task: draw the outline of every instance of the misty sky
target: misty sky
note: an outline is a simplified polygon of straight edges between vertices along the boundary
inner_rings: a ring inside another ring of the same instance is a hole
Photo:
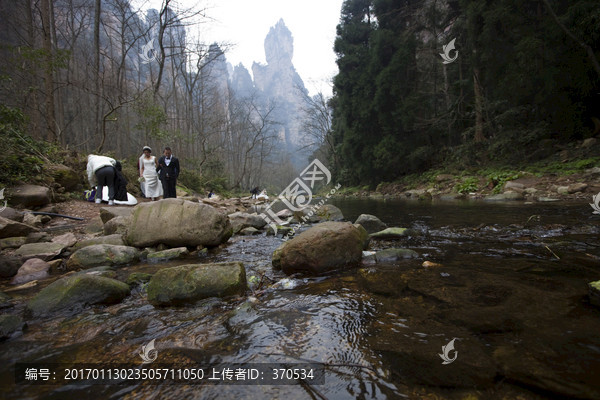
[[[197,5],[200,9],[205,8],[209,20],[203,19],[201,24],[190,34],[199,34],[203,41],[209,44],[213,42],[234,44],[226,54],[227,60],[234,65],[242,62],[250,72],[253,61],[265,63],[264,40],[270,29],[281,17],[294,37],[294,52],[293,63],[311,94],[321,91],[329,97],[331,93],[330,79],[337,73],[333,48],[336,26],[339,22],[342,0],[178,0],[179,5],[186,7]],[[143,8],[159,8],[163,0],[134,0],[134,8],[144,4]]]

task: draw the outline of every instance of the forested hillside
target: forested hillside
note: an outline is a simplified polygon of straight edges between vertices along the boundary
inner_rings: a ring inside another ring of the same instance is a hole
[[[600,127],[600,5],[597,0],[435,0],[413,1],[375,0],[346,0],[343,5],[335,46],[340,74],[334,78],[333,117],[330,158],[338,179],[347,184],[374,184],[439,166],[461,168],[487,165],[510,165],[516,167],[549,157],[560,146],[597,135]],[[457,49],[448,53],[455,61],[444,64],[440,52],[453,38]]]
[[[302,117],[302,102],[310,100],[300,77],[288,78],[296,73],[291,62],[293,40],[283,21],[279,21],[265,42],[267,57],[282,53],[277,44],[284,41],[289,60],[283,73],[273,61],[267,65],[254,65],[278,91],[252,81],[246,68],[239,64],[234,70],[226,61],[227,43],[206,43],[200,25],[212,23],[211,16],[204,3],[199,2],[192,6],[176,0],[163,0],[160,9],[137,10],[129,0],[30,0],[24,1],[0,0],[0,104],[7,109],[2,115],[21,115],[22,134],[31,136],[36,142],[48,142],[84,156],[90,152],[103,153],[129,161],[132,171],[144,145],[150,145],[159,155],[165,145],[171,146],[183,164],[183,182],[199,190],[203,188],[246,190],[257,185],[283,188],[296,176],[292,153],[305,145],[297,128]],[[14,120],[0,120],[0,125],[9,126]],[[2,129],[0,134],[13,138],[14,134]],[[268,26],[256,28],[269,33]]]

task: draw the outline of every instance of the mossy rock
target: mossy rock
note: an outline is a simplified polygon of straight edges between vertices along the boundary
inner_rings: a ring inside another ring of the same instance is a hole
[[[128,285],[115,279],[86,274],[80,274],[67,277],[57,280],[42,290],[28,303],[27,308],[34,316],[40,316],[59,311],[73,309],[80,309],[87,305],[104,304],[112,304],[120,302],[130,293],[130,289]]]
[[[247,288],[245,269],[241,262],[229,262],[225,263],[185,265],[162,269],[153,276],[147,287],[148,301],[155,306],[161,306],[180,305],[211,297],[223,297],[235,295],[243,295]]]
[[[129,275],[126,280],[126,283],[131,287],[141,284],[149,282],[153,275],[148,273],[138,272],[134,272]]]

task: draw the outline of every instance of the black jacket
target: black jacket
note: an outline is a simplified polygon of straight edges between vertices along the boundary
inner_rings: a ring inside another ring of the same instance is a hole
[[[157,172],[161,180],[168,179],[177,179],[180,171],[179,160],[175,157],[171,155],[171,161],[168,167],[165,162],[165,156],[161,156],[158,162]]]

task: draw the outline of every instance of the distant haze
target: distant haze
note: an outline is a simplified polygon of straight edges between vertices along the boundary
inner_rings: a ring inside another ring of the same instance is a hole
[[[321,90],[327,97],[331,95],[331,79],[337,72],[333,47],[342,4],[343,0],[305,0],[301,1],[285,0],[209,0],[205,1],[189,0],[179,0],[173,3],[184,9],[197,5],[198,9],[206,8],[207,19],[203,19],[199,27],[191,29],[190,35],[199,35],[205,44],[218,43],[230,43],[234,45],[226,53],[227,61],[234,66],[241,62],[251,72],[253,62],[265,63],[264,40],[270,28],[281,18],[292,33],[294,41],[294,49],[293,64],[312,96]],[[132,0],[133,8],[160,8],[163,0]]]

